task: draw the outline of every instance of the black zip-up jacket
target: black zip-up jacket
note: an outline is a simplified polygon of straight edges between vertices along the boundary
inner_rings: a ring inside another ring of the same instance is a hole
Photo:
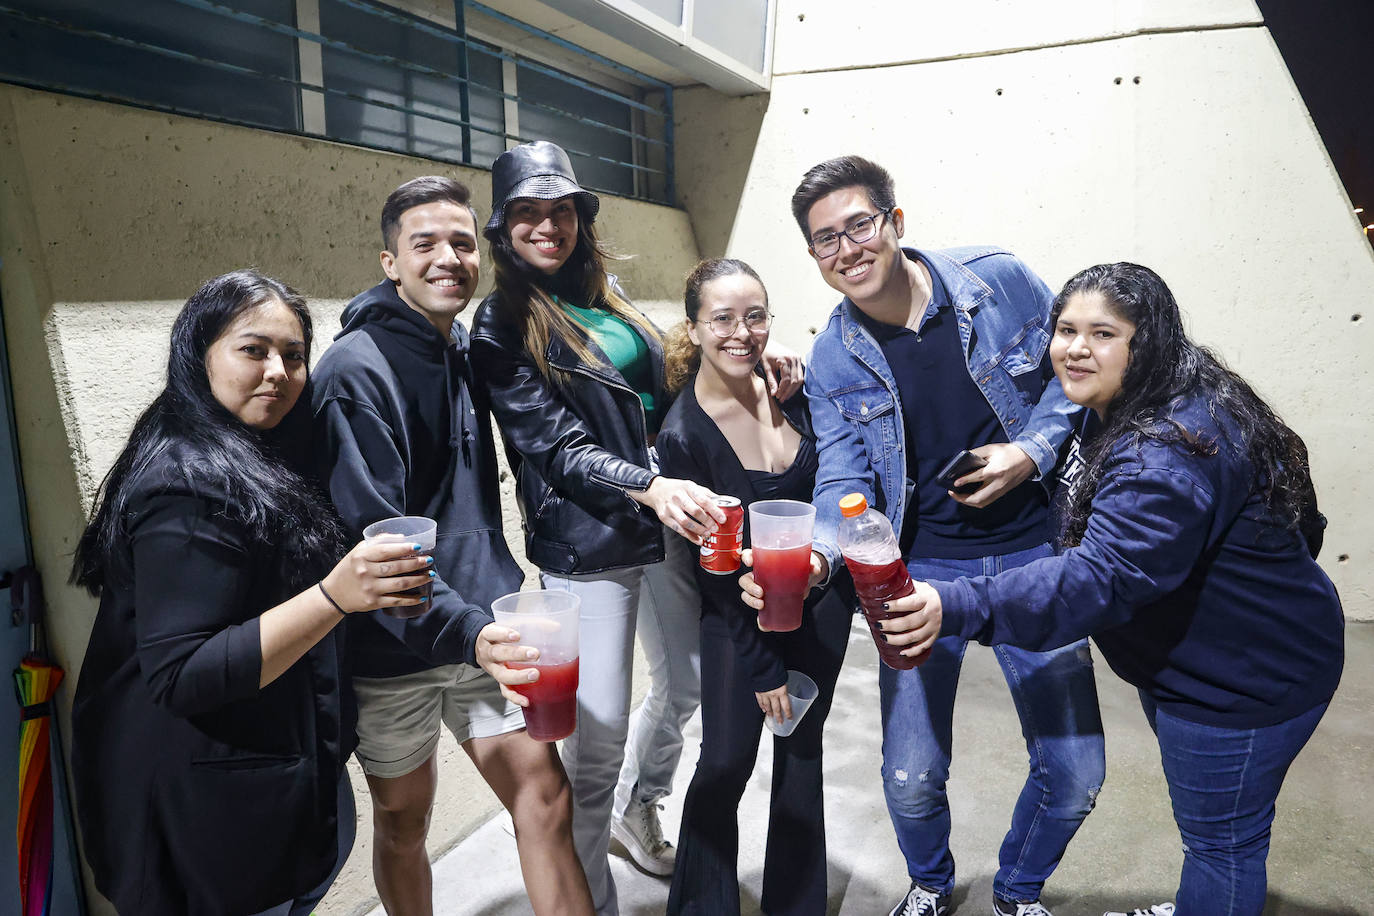
[[[664,475],[691,480],[719,494],[739,498],[744,509],[744,546],[749,544],[748,506],[759,498],[754,485],[728,440],[694,397],[695,376],[689,379],[666,416],[655,444]],[[715,616],[725,624],[753,691],[762,692],[774,689],[787,682],[783,647],[790,634],[759,631],[756,612],[741,601],[738,574],[714,575],[695,564],[696,577],[702,596],[702,616]],[[799,391],[780,406],[785,419],[804,439],[815,440],[805,394]],[[849,573],[839,570],[826,586],[812,591],[806,600],[805,614],[813,614],[815,606],[833,591],[852,608],[855,602]]]
[[[541,569],[556,574],[586,574],[662,561],[665,554],[662,527],[655,513],[632,499],[625,491],[646,489],[656,475],[650,469],[646,424],[642,400],[590,339],[588,346],[601,365],[588,366],[559,338],[550,339],[545,358],[558,376],[557,386],[544,377],[525,347],[518,325],[495,291],[482,302],[472,321],[472,358],[475,372],[489,392],[492,412],[500,427],[517,481],[528,560]],[[654,404],[666,404],[662,344],[631,325],[644,341],[651,357]]]
[[[393,282],[386,280],[356,297],[343,312],[343,328],[312,374],[319,475],[354,538],[371,522],[398,515],[419,515],[435,519],[438,526],[434,568],[437,573],[429,612],[406,621],[377,612],[349,615],[354,674],[374,677],[400,675],[447,663],[474,663],[476,634],[491,620],[489,609],[494,598],[519,590],[523,577],[502,534],[497,462],[484,393],[470,378],[467,331],[457,321],[446,341],[427,320],[400,299]]]

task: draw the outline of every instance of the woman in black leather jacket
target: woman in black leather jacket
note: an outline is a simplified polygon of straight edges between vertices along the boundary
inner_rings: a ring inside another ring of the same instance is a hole
[[[725,519],[708,490],[693,483],[657,476],[651,445],[666,404],[661,336],[651,322],[631,305],[604,268],[602,250],[592,226],[600,201],[578,185],[565,151],[550,142],[535,142],[506,151],[493,166],[493,215],[485,230],[495,264],[496,288],[474,316],[471,353],[476,375],[487,388],[516,478],[529,560],[540,568],[544,587],[575,591],[582,597],[578,730],[564,743],[563,757],[574,793],[574,838],[600,915],[618,911],[607,859],[611,830],[640,866],[658,874],[672,873],[674,851],[658,829],[658,800],[668,793],[682,746],[681,728],[697,706],[700,687],[691,545]],[[626,753],[633,643],[641,596],[648,597],[640,631],[652,682]]]

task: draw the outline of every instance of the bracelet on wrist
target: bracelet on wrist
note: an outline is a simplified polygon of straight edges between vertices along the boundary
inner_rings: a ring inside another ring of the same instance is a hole
[[[317,583],[317,587],[321,593],[326,599],[338,612],[342,616],[346,617],[347,613],[332,597],[327,591],[322,581]]]

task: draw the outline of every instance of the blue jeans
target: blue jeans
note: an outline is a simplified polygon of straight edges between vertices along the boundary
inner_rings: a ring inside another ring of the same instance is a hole
[[[1002,900],[1039,900],[1042,887],[1059,862],[1071,838],[1094,805],[1105,775],[1104,741],[1090,652],[1086,639],[1050,652],[1032,652],[1007,646],[994,647],[1018,713],[1030,761],[1029,775],[1013,810],[1010,828],[1002,844],[993,889]],[[889,812],[911,878],[931,890],[947,894],[955,886],[955,864],[949,848],[950,814],[946,790],[952,754],[952,714],[966,641],[954,636],[938,639],[928,660],[919,668],[901,672],[879,665],[883,728],[883,785]],[[973,559],[912,559],[907,565],[914,579],[947,581],[963,576],[990,575],[1053,554],[1048,544],[1014,553]]]
[[[1311,736],[1327,708],[1326,702],[1303,714],[1273,726],[1250,729],[1234,729],[1191,722],[1158,709],[1152,699],[1141,692],[1142,705],[1158,740],[1175,819],[1183,841],[1184,861],[1176,900],[1178,916],[1258,916],[1264,908],[1267,884],[1266,864],[1276,799],[1290,765]]]

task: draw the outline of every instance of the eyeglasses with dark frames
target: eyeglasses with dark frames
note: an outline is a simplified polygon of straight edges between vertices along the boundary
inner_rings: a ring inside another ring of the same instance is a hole
[[[847,238],[856,245],[861,245],[873,239],[878,233],[881,219],[885,217],[890,218],[893,208],[882,208],[875,213],[857,218],[849,223],[844,229],[838,232],[827,231],[820,233],[811,239],[810,248],[818,258],[828,258],[838,254],[841,236]]]
[[[721,313],[706,319],[696,319],[697,323],[706,324],[716,338],[727,339],[735,335],[741,322],[750,333],[758,333],[766,330],[771,326],[772,314],[764,309],[754,309],[741,316]]]

